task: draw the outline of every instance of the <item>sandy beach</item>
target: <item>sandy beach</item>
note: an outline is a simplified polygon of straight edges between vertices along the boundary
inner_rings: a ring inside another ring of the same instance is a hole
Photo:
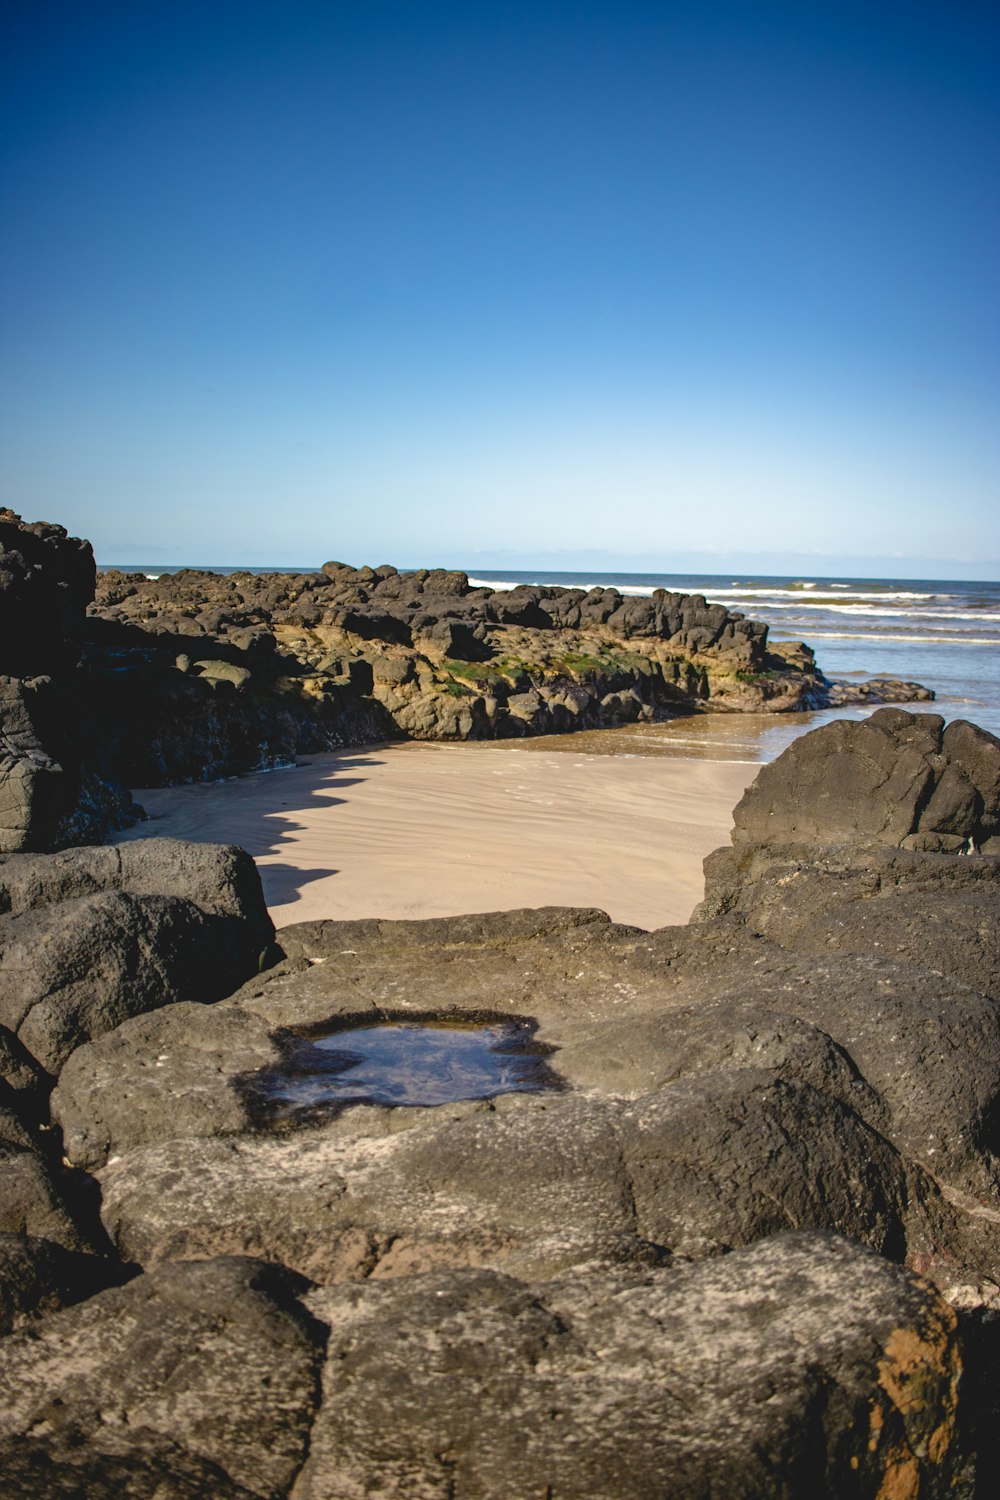
[[[702,859],[729,837],[732,809],[760,765],[693,760],[534,752],[502,746],[409,743],[309,757],[296,768],[249,775],[222,783],[136,791],[151,818],[119,837],[167,836],[242,844],[256,857],[275,925],[317,918],[421,917],[554,904],[599,907],[618,920],[649,928],[686,921],[702,894]]]

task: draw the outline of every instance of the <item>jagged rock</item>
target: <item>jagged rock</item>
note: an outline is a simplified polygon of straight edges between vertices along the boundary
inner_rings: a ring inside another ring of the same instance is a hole
[[[309,1429],[318,1399],[317,1379],[324,1331],[297,1301],[306,1285],[286,1271],[246,1260],[225,1260],[172,1266],[101,1293],[79,1306],[56,1312],[32,1328],[0,1342],[0,1463],[8,1500],[36,1500],[39,1495],[86,1495],[88,1500],[120,1500],[120,1496],[169,1496],[173,1500],[269,1500],[287,1494],[307,1454]]]
[[[24,849],[47,847],[55,836],[66,795],[64,770],[44,747],[37,725],[39,702],[52,688],[48,679],[30,679],[23,682],[11,677],[0,677],[0,853]]]
[[[10,509],[0,509],[0,673],[19,678],[63,672],[75,663],[79,654],[81,630],[87,606],[94,597],[96,573],[90,542],[68,536],[64,528],[44,522],[26,523]]]
[[[891,678],[880,677],[857,683],[838,680],[829,681],[825,692],[826,706],[832,708],[859,703],[898,704],[907,702],[934,701],[935,693],[923,685],[915,682]]]
[[[0,1020],[47,1073],[55,1075],[76,1046],[115,1027],[128,1017],[184,998],[203,1003],[219,999],[257,968],[273,936],[254,862],[240,849],[167,840],[143,840],[115,849],[74,850],[51,856],[14,855],[0,861]]]
[[[331,1496],[439,1497],[586,1496],[590,1500],[638,1500],[668,1492],[673,1500],[703,1500],[722,1495],[764,1500],[810,1494],[845,1497],[968,1494],[957,1410],[961,1368],[953,1314],[922,1283],[841,1239],[807,1234],[784,1236],[706,1264],[634,1277],[596,1277],[537,1288],[483,1270],[316,1291],[307,1303],[330,1330],[321,1406],[295,1496],[310,1500]]]
[[[766,627],[695,596],[656,591],[651,598],[626,599],[616,591],[530,587],[498,592],[470,588],[466,575],[424,570],[401,574],[387,567],[355,569],[331,563],[316,575],[218,575],[188,571],[155,579],[112,572],[101,576],[87,655],[105,690],[102,719],[116,727],[106,754],[133,785],[245,771],[247,744],[271,745],[277,737],[270,721],[285,714],[281,740],[289,754],[400,734],[433,739],[493,738],[598,727],[708,707],[729,712],[814,706],[821,701],[825,683],[810,654],[791,662],[768,650]],[[253,674],[237,696],[209,702],[207,682],[188,681],[173,665],[191,628],[213,639],[212,657]],[[248,631],[263,632],[276,648],[270,660],[241,657]],[[119,690],[125,661],[134,668],[128,694]],[[326,679],[326,689],[304,691],[318,677]],[[310,718],[299,715],[304,693]]]
[[[734,811],[733,842],[847,844],[859,847],[891,846],[950,852],[1000,853],[1000,743],[989,733],[961,720],[945,726],[941,717],[885,708],[860,723],[836,721],[799,738],[776,760],[763,768]]]

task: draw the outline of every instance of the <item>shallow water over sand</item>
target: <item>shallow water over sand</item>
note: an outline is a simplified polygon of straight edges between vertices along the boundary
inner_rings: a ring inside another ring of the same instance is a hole
[[[502,742],[506,747],[532,752],[564,751],[579,754],[682,758],[757,765],[777,758],[798,736],[835,719],[862,720],[875,711],[875,707],[855,706],[807,713],[781,714],[694,714],[662,723],[627,725],[609,729],[581,731],[572,734]],[[938,712],[937,704],[904,705],[910,712]]]

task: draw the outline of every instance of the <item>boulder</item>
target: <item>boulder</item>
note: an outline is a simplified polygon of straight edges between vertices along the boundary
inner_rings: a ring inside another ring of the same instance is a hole
[[[66,1306],[82,1301],[128,1277],[118,1263],[97,1256],[69,1250],[54,1241],[28,1235],[0,1233],[0,1336],[8,1334]]]
[[[120,1500],[121,1495],[169,1496],[173,1500],[268,1500],[287,1495],[307,1453],[309,1432],[318,1397],[317,1380],[324,1331],[298,1301],[305,1284],[284,1270],[243,1259],[168,1266],[45,1318],[39,1325],[0,1341],[0,1465],[8,1500],[37,1500],[40,1495],[86,1495],[88,1500]]]
[[[71,1052],[82,1043],[111,1030],[127,1018],[182,999],[205,1003],[220,999],[259,967],[273,935],[256,870],[248,855],[232,847],[144,839],[117,849],[73,850],[50,856],[14,855],[0,863],[0,1021],[48,1074],[56,1075]]]
[[[968,1494],[957,1407],[961,1367],[953,1314],[923,1283],[847,1241],[811,1233],[774,1238],[724,1258],[677,1270],[570,1280],[538,1288],[483,1270],[315,1291],[307,1304],[330,1329],[320,1408],[295,1500],[378,1494],[392,1500],[561,1495],[598,1500],[641,1500],[668,1493],[672,1500],[733,1496],[762,1500],[816,1494],[859,1500],[864,1496]]]
[[[882,845],[948,852],[1000,853],[1000,740],[975,726],[958,720],[946,728],[940,716],[884,707],[862,722],[836,721],[800,737],[773,763],[765,765],[734,811],[733,844],[792,842],[876,847]]]

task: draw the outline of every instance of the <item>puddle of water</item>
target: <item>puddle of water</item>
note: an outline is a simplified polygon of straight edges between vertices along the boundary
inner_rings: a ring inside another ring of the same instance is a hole
[[[242,1080],[242,1088],[261,1124],[274,1128],[326,1118],[351,1105],[364,1103],[388,1106],[432,1106],[464,1100],[490,1098],[503,1093],[560,1089],[564,1084],[547,1062],[553,1050],[534,1041],[535,1024],[524,1019],[474,1023],[409,1020],[362,1026],[351,1025],[303,1036],[285,1035],[282,1040],[283,1061]]]

